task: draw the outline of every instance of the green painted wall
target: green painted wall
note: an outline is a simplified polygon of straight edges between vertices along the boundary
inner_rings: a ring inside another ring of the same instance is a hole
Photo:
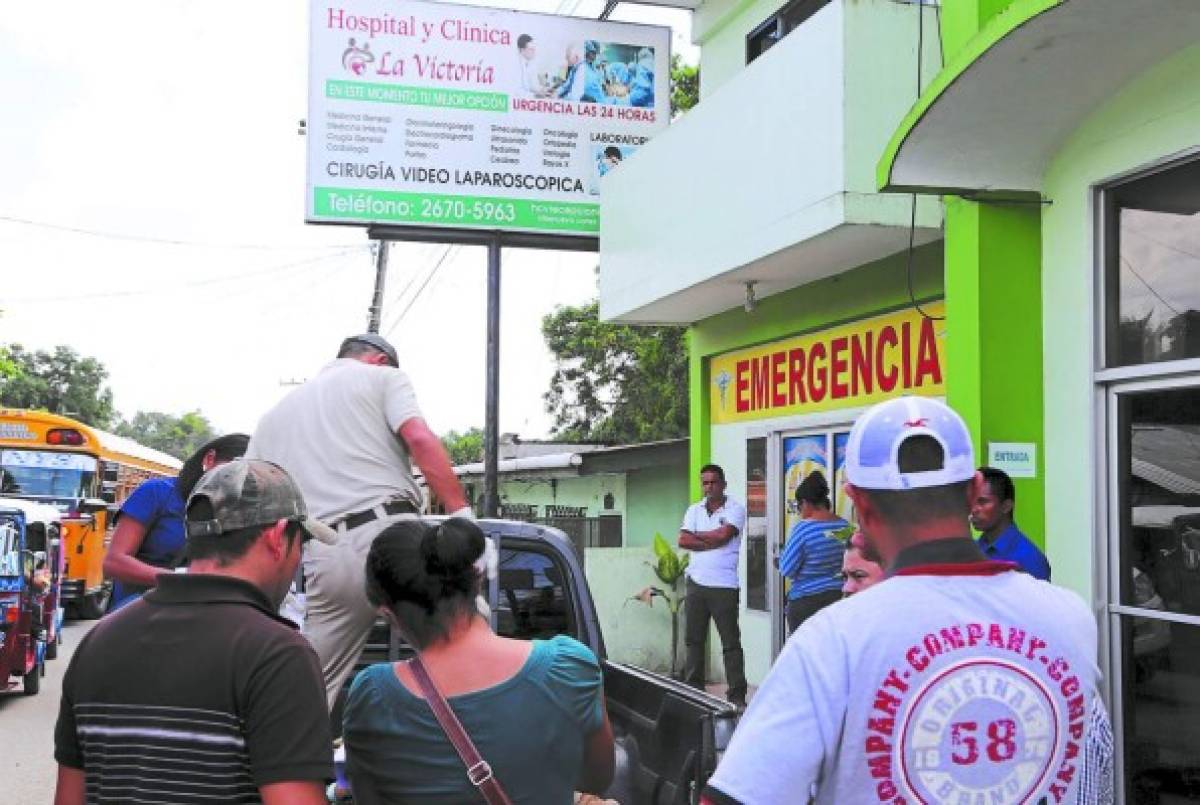
[[[1011,4],[1014,0],[941,0],[941,34],[945,53],[948,59],[993,17]]]
[[[1200,44],[1182,51],[1143,73],[1091,114],[1065,142],[1048,167],[1042,188],[1052,203],[1043,213],[1043,294],[1048,303],[1044,313],[1047,498],[1054,503],[1047,511],[1048,551],[1057,582],[1077,590],[1099,610],[1105,602],[1103,520],[1096,520],[1096,475],[1105,471],[1107,456],[1095,437],[1104,412],[1097,408],[1093,378],[1093,335],[1095,326],[1093,228],[1093,188],[1116,177],[1200,147],[1200,48]]]
[[[651,546],[656,531],[673,542],[685,510],[689,503],[688,467],[682,464],[677,466],[661,467],[630,472],[626,475],[627,505],[627,518],[625,526],[625,547]]]
[[[963,416],[971,430],[979,464],[985,463],[987,442],[1024,442],[1037,444],[1038,470],[1036,479],[1015,479],[1017,502],[1016,522],[1035,541],[1044,544],[1045,518],[1042,375],[1040,205],[990,205],[948,197],[946,207],[947,402]]]
[[[691,473],[689,478],[693,499],[700,499],[698,469],[709,460],[711,453],[707,358],[733,350],[781,339],[788,336],[821,330],[839,324],[906,307],[911,304],[906,281],[907,255],[900,253],[839,275],[768,297],[750,314],[739,308],[700,321],[690,328]],[[913,289],[917,300],[927,301],[943,296],[943,251],[941,242],[916,248],[913,261]]]

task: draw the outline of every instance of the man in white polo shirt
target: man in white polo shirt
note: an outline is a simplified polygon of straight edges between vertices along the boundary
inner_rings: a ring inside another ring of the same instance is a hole
[[[687,569],[687,591],[685,603],[686,684],[704,690],[706,646],[710,619],[715,622],[721,640],[724,665],[728,687],[727,698],[731,703],[745,707],[747,688],[738,620],[739,604],[738,563],[742,536],[746,522],[746,510],[742,504],[725,494],[726,484],[723,468],[713,463],[701,468],[700,477],[704,498],[687,509],[678,538],[679,547],[692,552]]]

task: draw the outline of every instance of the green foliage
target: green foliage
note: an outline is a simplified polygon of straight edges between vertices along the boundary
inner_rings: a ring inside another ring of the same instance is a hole
[[[700,84],[700,69],[698,65],[690,65],[684,64],[680,54],[672,54],[670,72],[670,92],[671,116],[674,118],[692,108],[699,102]]]
[[[115,433],[135,440],[146,446],[165,452],[182,460],[186,459],[197,449],[217,435],[211,423],[198,411],[189,412],[178,417],[162,412],[145,412],[139,411],[130,420],[119,422]]]
[[[652,568],[660,581],[665,585],[665,589],[655,586],[645,588],[630,598],[652,606],[655,598],[661,598],[666,602],[671,618],[672,631],[671,642],[671,672],[673,676],[677,674],[678,656],[679,620],[686,595],[679,592],[678,587],[690,559],[690,553],[679,554],[660,533],[656,532],[653,541],[653,547],[656,563],[645,563]]]
[[[680,554],[675,551],[661,534],[656,532],[653,543],[653,547],[657,561],[653,567],[656,575],[663,583],[674,590],[678,582],[683,576],[690,559],[690,554]]]
[[[4,347],[0,347],[0,381],[13,377],[17,374],[19,370],[17,365],[12,359],[8,349]]]
[[[82,356],[71,347],[60,345],[51,352],[40,350],[32,353],[17,343],[6,348],[7,357],[1,361],[7,368],[0,371],[0,404],[9,407],[42,410],[75,418],[91,426],[107,429],[115,415],[112,391],[105,385],[108,375],[106,368],[95,358]]]
[[[557,364],[545,399],[547,411],[555,416],[554,435],[565,440],[597,441],[624,444],[683,437],[688,434],[688,362],[685,328],[668,326],[634,327],[599,321],[597,301],[582,306],[560,307],[543,318],[542,333]]]
[[[440,438],[450,457],[452,465],[458,465],[474,463],[483,461],[484,444],[484,433],[479,427],[473,427],[461,433],[451,430]]]
[[[857,525],[850,523],[843,527],[827,533],[832,537],[843,542],[848,542],[857,530]]]

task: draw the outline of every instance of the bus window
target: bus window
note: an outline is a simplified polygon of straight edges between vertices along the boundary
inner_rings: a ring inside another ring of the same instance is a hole
[[[0,472],[4,473],[0,481],[0,488],[4,493],[36,498],[53,498],[70,500],[91,497],[96,477],[97,462],[94,457],[79,454],[28,450],[6,450],[0,451]]]

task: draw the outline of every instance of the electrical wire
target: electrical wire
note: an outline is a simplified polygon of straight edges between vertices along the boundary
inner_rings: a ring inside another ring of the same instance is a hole
[[[1176,315],[1181,315],[1181,312],[1177,309],[1153,288],[1153,287],[1134,267],[1130,261],[1122,253],[1120,260],[1151,294]]]
[[[939,321],[944,320],[945,316],[935,316],[925,311],[916,298],[914,286],[915,235],[917,208],[917,193],[911,193],[910,222],[906,260],[906,284],[911,303],[920,315],[926,319],[933,321]],[[924,43],[924,13],[925,5],[924,0],[918,0],[918,31],[916,61],[916,97],[919,102],[923,86],[923,71],[922,67]]]
[[[451,245],[447,246],[441,257],[426,277],[422,284],[411,298],[406,306],[397,317],[385,335],[385,338],[390,337],[392,333],[403,321],[405,316],[415,303],[420,297],[422,293],[453,251],[457,251],[459,247]]]
[[[274,266],[259,270],[182,283],[175,285],[152,288],[118,290],[112,291],[95,291],[76,294],[58,294],[46,296],[9,298],[2,300],[7,304],[30,304],[48,302],[57,303],[76,300],[94,300],[176,293],[185,289],[209,286],[255,278],[279,273],[294,268],[338,258],[365,249],[365,244],[339,252]]]
[[[316,246],[294,246],[236,243],[224,244],[146,236],[92,229],[10,216],[0,215],[0,221],[15,224],[106,239],[162,245],[181,246],[218,249],[272,251],[282,251],[343,249],[357,246],[359,244],[335,244]]]

